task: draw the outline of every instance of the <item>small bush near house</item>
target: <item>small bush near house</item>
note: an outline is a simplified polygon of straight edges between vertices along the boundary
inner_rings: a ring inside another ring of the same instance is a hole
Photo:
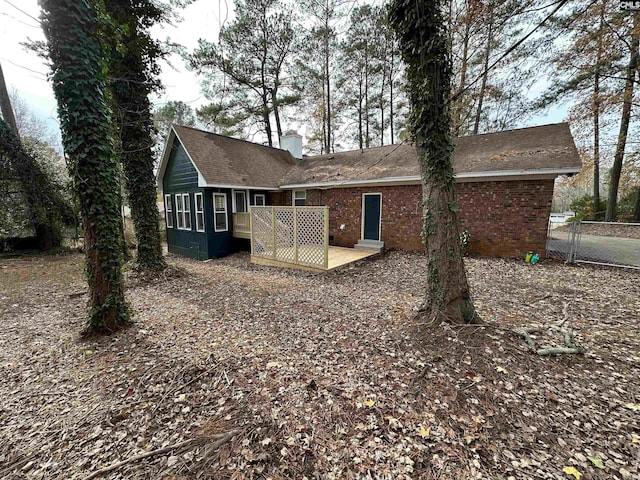
[[[461,252],[463,256],[466,256],[468,252],[468,248],[471,235],[466,229],[459,234],[459,240],[460,244]]]

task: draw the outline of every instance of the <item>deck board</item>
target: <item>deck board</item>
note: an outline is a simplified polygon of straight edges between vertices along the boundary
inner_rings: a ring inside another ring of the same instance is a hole
[[[255,264],[280,267],[297,269],[318,272],[324,272],[333,270],[343,266],[374,255],[378,253],[376,250],[371,250],[348,248],[342,247],[328,246],[328,265],[327,269],[296,264],[272,259],[253,255],[251,257],[251,262]]]

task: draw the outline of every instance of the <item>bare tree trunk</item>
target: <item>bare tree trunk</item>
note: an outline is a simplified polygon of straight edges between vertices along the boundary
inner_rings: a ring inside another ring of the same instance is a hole
[[[635,205],[633,221],[636,222],[640,222],[640,187],[636,187],[636,201]]]
[[[593,188],[593,201],[594,215],[597,219],[600,211],[600,190],[599,186],[600,178],[600,144],[599,140],[600,132],[600,126],[599,122],[600,114],[600,83],[602,52],[602,35],[599,35],[598,42],[596,62],[594,76],[593,114],[594,143]],[[604,27],[604,20],[605,6],[603,2],[600,12],[600,32]]]
[[[594,94],[593,111],[594,147],[593,154],[594,158],[593,173],[593,200],[594,216],[597,216],[600,209],[600,191],[599,187],[600,177],[600,150],[599,135],[600,131],[599,118],[600,107],[599,90],[599,79],[600,75],[599,66],[596,66],[596,70],[594,76]]]
[[[394,106],[393,77],[394,53],[392,48],[391,57],[391,64],[389,72],[390,97],[390,115],[389,119],[390,123],[390,143],[392,146],[395,142],[394,129]]]
[[[362,75],[359,82],[358,112],[358,133],[359,147],[362,151],[363,147],[363,126],[362,103]]]
[[[458,86],[458,91],[462,92],[466,85],[466,78],[468,66],[468,49],[469,45],[470,23],[468,19],[465,24],[465,28],[463,38],[463,47],[460,72],[460,80]],[[462,111],[463,103],[461,99],[455,103],[453,133],[458,138],[462,124]]]
[[[329,49],[329,0],[325,1],[325,32],[324,30],[325,66],[324,79],[326,86],[326,153],[331,153],[331,137],[332,133],[331,128],[331,104],[330,81],[330,73],[329,66],[330,68]]]
[[[278,144],[280,144],[280,139],[283,135],[280,116],[279,109],[279,103],[277,95],[278,95],[278,87],[276,87],[271,90],[271,101],[275,119],[276,125],[276,130],[278,138]],[[277,86],[279,84],[279,78],[277,75],[275,82]]]
[[[633,20],[633,31],[630,44],[630,58],[628,66],[623,97],[623,105],[619,132],[613,165],[611,170],[608,201],[605,222],[615,221],[617,214],[617,200],[619,184],[626,144],[627,136],[630,120],[633,97],[634,83],[638,65],[639,55],[640,23],[640,13],[635,13]]]
[[[369,75],[368,52],[368,42],[365,45],[365,61],[364,66],[365,70],[364,85],[365,89],[364,93],[365,107],[365,143],[366,149],[370,147],[369,117],[369,98],[368,94],[369,84]]]
[[[20,135],[17,126],[14,114],[9,95],[7,89],[1,65],[0,63],[0,111],[5,121],[13,131],[18,139],[20,139]]]
[[[473,135],[478,134],[483,105],[484,98],[488,76],[489,58],[490,58],[493,29],[493,8],[490,4],[491,9],[488,26],[487,40],[484,57],[483,72],[476,113],[473,131]]]

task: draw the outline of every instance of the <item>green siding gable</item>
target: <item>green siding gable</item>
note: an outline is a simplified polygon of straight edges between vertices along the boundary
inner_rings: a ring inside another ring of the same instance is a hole
[[[192,191],[198,188],[198,175],[197,171],[189,158],[185,149],[176,137],[173,143],[163,179],[163,191],[167,193]]]
[[[208,246],[209,242],[207,230],[203,233],[196,231],[195,206],[195,193],[204,193],[204,189],[198,187],[198,175],[197,171],[191,162],[184,148],[176,138],[173,143],[163,179],[163,195],[170,195],[172,204],[174,227],[166,229],[168,250],[173,253],[200,259],[209,258]],[[177,194],[189,194],[192,230],[177,230],[175,195]]]

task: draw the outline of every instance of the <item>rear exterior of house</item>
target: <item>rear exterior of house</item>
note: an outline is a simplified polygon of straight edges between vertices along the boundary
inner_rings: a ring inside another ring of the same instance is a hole
[[[163,191],[166,231],[169,252],[200,259],[222,257],[247,245],[241,239],[248,239],[248,213],[250,205],[266,205],[270,200],[268,191],[260,191],[248,189],[216,188],[199,187],[197,171],[189,159],[185,149],[177,140],[173,145],[163,183]],[[246,216],[233,214],[246,212]],[[240,227],[246,227],[244,235]],[[235,225],[241,221],[243,225]]]
[[[199,154],[206,156],[212,152],[188,152],[176,131],[180,132],[187,142],[193,144],[199,134],[212,135],[205,132],[176,126],[168,139],[161,165],[162,174],[158,176],[163,195],[167,245],[169,252],[198,259],[219,258],[239,250],[248,248],[250,235],[249,207],[255,205],[270,205],[270,186],[253,188],[244,185],[222,184],[218,185],[204,181],[202,172],[197,169],[193,156]]]
[[[415,148],[410,145],[396,145],[296,159],[289,152],[300,152],[299,145],[284,151],[185,127],[173,126],[157,176],[165,198],[168,251],[201,259],[221,257],[241,248],[248,249],[250,234],[249,208],[254,205],[295,206],[329,206],[329,244],[344,247],[365,246],[383,246],[388,249],[422,251],[422,191],[419,164]],[[522,256],[528,251],[544,252],[555,177],[575,173],[580,170],[580,161],[567,124],[558,124],[456,139],[455,163],[459,229],[470,233],[469,251],[473,254],[504,257]]]
[[[553,179],[483,182],[458,182],[455,187],[460,231],[470,231],[469,253],[484,256],[507,257],[522,256],[529,250],[544,253],[547,233],[547,220],[550,214],[554,183]],[[362,240],[382,241],[385,248],[420,252],[424,250],[421,236],[422,224],[422,185],[395,185],[391,186],[360,187],[296,190],[298,196],[305,199],[305,205],[324,205],[329,207],[329,224],[330,244],[345,247],[352,247]],[[292,205],[293,191],[283,191],[272,194],[273,205]]]

